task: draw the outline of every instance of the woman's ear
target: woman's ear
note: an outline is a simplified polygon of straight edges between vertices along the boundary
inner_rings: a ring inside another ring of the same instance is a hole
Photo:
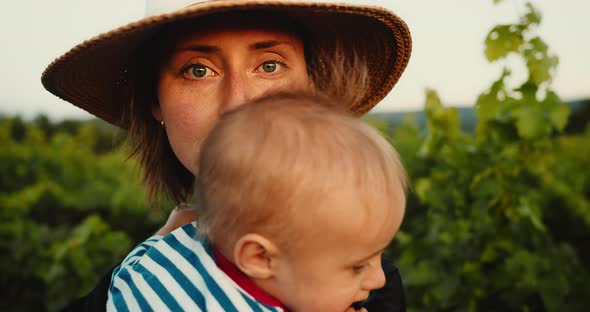
[[[317,92],[315,82],[312,76],[313,75],[308,75],[308,86],[310,91],[312,95],[316,95]]]
[[[153,116],[157,121],[161,121],[163,120],[161,110],[159,105],[154,105],[151,107],[151,111]]]
[[[252,279],[267,279],[274,276],[274,267],[273,263],[278,255],[278,248],[273,242],[261,235],[252,233],[250,233],[241,237],[236,243],[234,249],[234,261],[239,270]]]

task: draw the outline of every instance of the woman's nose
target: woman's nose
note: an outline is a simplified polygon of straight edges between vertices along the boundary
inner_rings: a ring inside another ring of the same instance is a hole
[[[221,114],[223,114],[234,110],[248,101],[253,99],[255,95],[255,91],[249,82],[248,75],[244,73],[234,72],[230,72],[226,74],[224,81],[224,88],[222,98],[223,98],[223,102],[221,106]]]

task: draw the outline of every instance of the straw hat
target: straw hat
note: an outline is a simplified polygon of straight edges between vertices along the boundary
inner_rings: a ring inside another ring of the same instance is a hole
[[[128,128],[123,119],[123,114],[127,111],[131,101],[130,89],[127,79],[127,70],[137,48],[145,40],[162,26],[179,21],[196,18],[216,13],[233,12],[247,12],[253,10],[271,10],[284,13],[296,20],[315,38],[341,37],[346,47],[354,47],[367,52],[362,56],[367,59],[371,81],[370,88],[366,93],[365,100],[350,109],[353,113],[360,115],[368,111],[387,95],[399,79],[409,60],[411,49],[411,39],[407,25],[396,15],[384,8],[339,3],[255,0],[147,0],[146,17],[140,20],[95,37],[78,45],[51,63],[42,75],[42,83],[48,91],[108,122],[123,128]]]

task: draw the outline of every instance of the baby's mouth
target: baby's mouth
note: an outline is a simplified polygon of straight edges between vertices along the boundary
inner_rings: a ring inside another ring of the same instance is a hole
[[[351,305],[355,310],[359,310],[360,309],[366,304],[373,300],[373,292],[372,290],[367,298],[367,299],[360,301],[355,302]]]

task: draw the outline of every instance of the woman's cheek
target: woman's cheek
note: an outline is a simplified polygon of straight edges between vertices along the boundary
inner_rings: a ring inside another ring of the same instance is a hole
[[[198,105],[189,102],[187,105],[178,105],[170,108],[164,117],[166,121],[166,129],[169,141],[174,153],[182,164],[190,171],[196,175],[197,162],[202,144],[206,137],[218,120],[218,115],[212,108],[205,105]]]

